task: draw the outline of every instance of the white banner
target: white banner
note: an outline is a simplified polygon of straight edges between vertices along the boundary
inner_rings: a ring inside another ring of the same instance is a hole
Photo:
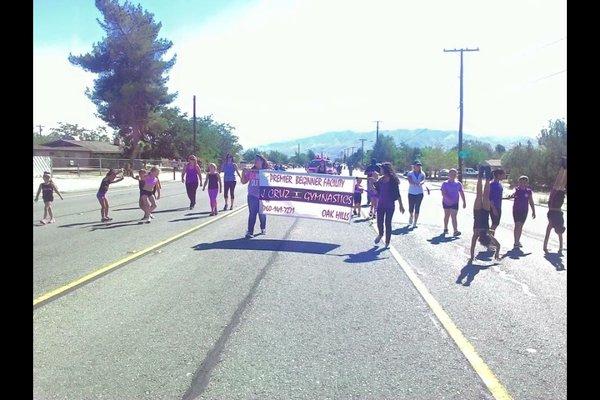
[[[355,178],[333,175],[300,173],[266,170],[261,170],[259,176],[261,213],[265,214],[318,219],[350,223],[351,219]]]

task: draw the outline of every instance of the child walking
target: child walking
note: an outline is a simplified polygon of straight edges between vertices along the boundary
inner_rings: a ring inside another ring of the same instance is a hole
[[[362,193],[364,190],[361,185],[362,179],[360,178],[356,178],[356,181],[354,189],[353,202],[353,215],[359,216],[360,214],[361,201]]]
[[[375,219],[377,210],[378,200],[378,195],[377,191],[375,187],[375,182],[379,181],[379,173],[375,171],[372,171],[367,179],[367,186],[368,194],[370,195],[371,205],[369,216],[371,219]]]
[[[218,214],[217,203],[217,195],[222,192],[222,183],[220,174],[217,172],[217,168],[214,163],[210,163],[208,167],[207,180],[206,178],[203,188],[203,192],[206,188],[208,183],[208,193],[210,201],[211,213],[210,215],[213,216]]]
[[[52,203],[54,199],[53,194],[55,191],[62,200],[64,200],[62,196],[51,179],[50,172],[43,172],[43,180],[44,182],[40,184],[36,196],[35,201],[38,201],[40,192],[42,192],[42,197],[44,204],[44,216],[40,223],[44,225],[48,223],[54,223],[55,221],[52,210]]]
[[[106,175],[102,180],[98,191],[96,196],[101,206],[101,222],[105,222],[113,220],[108,216],[109,210],[109,203],[106,197],[107,192],[110,184],[116,183],[121,181],[125,178],[122,176],[117,179],[117,171],[113,169],[109,169]]]
[[[466,208],[466,202],[462,184],[456,180],[457,174],[457,170],[453,168],[449,172],[449,177],[447,181],[443,182],[441,187],[442,199],[442,204],[444,211],[444,235],[448,234],[448,223],[451,216],[454,231],[453,236],[458,236],[462,233],[457,229],[457,214],[459,207],[459,194],[462,199],[463,204],[463,208]]]
[[[532,218],[536,219],[535,206],[533,200],[533,195],[532,191],[528,186],[528,177],[524,175],[518,179],[519,185],[515,188],[515,192],[507,197],[507,199],[514,198],[513,209],[513,218],[515,223],[514,234],[514,248],[518,248],[522,247],[520,242],[523,226],[527,218],[528,212],[528,206],[530,206],[532,211]]]

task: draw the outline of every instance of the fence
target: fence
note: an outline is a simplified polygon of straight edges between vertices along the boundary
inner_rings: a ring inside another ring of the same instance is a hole
[[[73,174],[102,175],[106,173],[109,169],[123,169],[126,171],[130,170],[135,171],[143,168],[147,169],[157,165],[160,168],[171,168],[171,161],[166,159],[159,160],[139,159],[133,159],[93,158],[50,157],[46,157],[34,156],[34,178],[36,175],[36,159],[48,159],[43,163],[37,160],[37,165],[43,166],[54,175],[58,174],[67,175]]]

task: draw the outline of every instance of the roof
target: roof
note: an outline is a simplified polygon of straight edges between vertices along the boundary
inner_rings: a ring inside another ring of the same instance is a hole
[[[57,140],[46,144],[41,148],[49,148],[65,150],[76,150],[72,147],[77,147],[85,149],[94,153],[121,153],[120,147],[108,142],[98,141],[89,141],[69,140],[63,139],[61,140]]]
[[[492,167],[498,167],[498,168],[502,167],[502,163],[500,159],[491,159],[484,162],[488,163],[486,164]]]
[[[58,151],[79,152],[90,152],[90,150],[79,146],[52,146],[54,147],[39,145],[34,145],[34,150],[43,151]]]

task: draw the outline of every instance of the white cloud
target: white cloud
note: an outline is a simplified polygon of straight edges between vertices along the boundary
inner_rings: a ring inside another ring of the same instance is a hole
[[[456,129],[458,125],[459,55],[442,52],[443,47],[480,47],[480,53],[465,53],[465,131],[469,133],[535,135],[548,119],[566,116],[566,72],[533,83],[537,79],[566,69],[566,40],[542,47],[566,36],[566,2],[562,0],[489,2],[485,1],[336,1],[332,0],[272,1],[265,0],[222,14],[200,28],[162,34],[174,41],[178,60],[170,75],[169,87],[180,92],[176,104],[191,115],[192,95],[197,94],[198,115],[213,114],[217,120],[234,124],[243,145],[247,146],[334,130],[373,130],[375,118],[382,120],[381,129],[409,128]],[[62,108],[45,87],[40,89],[39,106],[54,100],[56,115],[85,115],[93,113],[93,106],[83,95],[76,97],[91,80],[71,66],[67,75],[57,63],[55,75],[69,77],[63,86],[73,95],[60,98]]]

